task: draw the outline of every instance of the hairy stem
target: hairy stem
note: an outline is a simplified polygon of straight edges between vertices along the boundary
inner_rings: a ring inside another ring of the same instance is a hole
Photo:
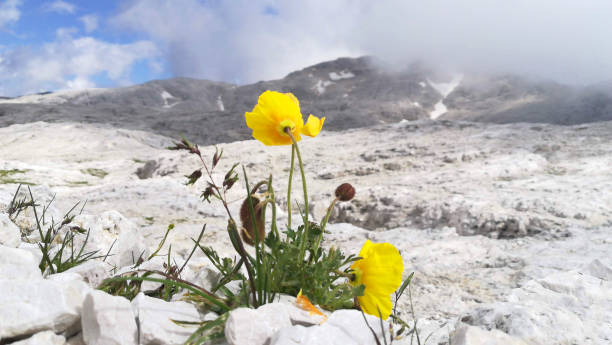
[[[304,239],[301,244],[300,249],[300,254],[299,259],[301,262],[304,258],[306,241],[307,243],[309,236],[309,219],[308,221],[309,213],[309,207],[307,189],[307,185],[305,176],[304,167],[300,152],[298,147],[297,142],[289,128],[285,128],[285,132],[288,134],[292,141],[295,152],[297,156],[302,180],[304,199]]]
[[[292,150],[290,167],[289,174],[288,182],[287,197],[287,202],[288,222],[288,228],[291,228],[291,199],[292,181],[295,163],[295,147],[296,146],[292,145]]]

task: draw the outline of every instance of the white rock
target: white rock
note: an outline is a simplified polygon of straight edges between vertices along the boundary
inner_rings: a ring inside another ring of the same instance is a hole
[[[0,213],[0,245],[4,245],[10,247],[18,247],[21,242],[21,233],[19,228],[9,219],[8,214],[4,213]]]
[[[12,345],[62,345],[66,344],[66,340],[62,335],[58,335],[51,331],[45,331],[36,334],[31,337],[27,339],[12,343]]]
[[[184,327],[176,324],[172,320],[178,321],[199,322],[200,316],[195,306],[189,303],[180,301],[174,302],[167,302],[156,298],[150,297],[141,293],[136,296],[132,302],[132,306],[138,320],[139,326],[139,336],[140,344],[144,345],[151,344],[183,344],[187,339],[197,328],[186,326]]]
[[[43,256],[41,251],[37,244],[33,243],[21,242],[21,243],[18,248],[21,249],[26,250],[32,254],[36,257],[36,261],[40,262],[42,260]]]
[[[38,266],[39,262],[37,257],[29,251],[27,250],[0,245],[0,279],[34,279],[32,280],[42,279],[42,275]]]
[[[503,332],[498,330],[487,331],[474,326],[462,325],[463,326],[457,327],[451,336],[451,344],[456,345],[528,345],[524,341],[514,338]]]
[[[541,344],[553,343],[558,344],[600,344],[608,342],[612,337],[612,328],[600,326],[612,324],[612,284],[608,281],[575,271],[571,271],[551,275],[542,279],[529,281],[520,288],[513,290],[508,297],[508,302],[500,302],[478,308],[468,316],[461,319],[466,323],[483,326],[489,329],[498,329],[510,335],[530,343]]]
[[[338,310],[331,314],[328,320],[322,324],[309,327],[298,325],[283,328],[276,334],[272,337],[270,345],[296,345],[300,344],[319,345],[330,345],[334,344],[353,345],[373,345],[377,344],[372,331],[368,328],[361,312],[354,310]],[[383,342],[383,335],[380,326],[380,319],[371,315],[366,315],[367,322],[374,331],[382,344]],[[386,332],[388,329],[388,322],[382,322]]]
[[[130,301],[122,297],[110,295],[98,290],[92,290],[84,300],[81,321],[83,340],[88,345],[126,345],[137,344],[137,326],[134,314],[130,305]]]
[[[83,292],[87,287],[84,283],[76,281],[66,282],[58,282],[42,280],[0,280],[0,339],[29,335],[40,331],[49,330],[57,332],[63,332],[79,321],[80,312],[84,297]]]
[[[183,278],[204,288],[210,290],[216,285],[221,277],[222,276],[207,257],[195,257],[190,260],[185,268],[183,275]]]
[[[309,327],[305,327],[301,325],[297,325],[289,327],[285,327],[275,334],[270,343],[272,345],[295,345],[299,344],[318,345],[326,345],[341,344],[352,345],[357,344],[353,338],[348,334],[344,333],[341,329],[331,326]]]
[[[167,269],[163,267],[165,263],[167,266],[167,258],[162,256],[156,256],[149,260],[144,262],[137,268],[144,270],[152,270],[164,272]],[[163,284],[161,283],[149,281],[143,281],[141,285],[141,291],[151,291],[155,290]],[[176,265],[180,270],[180,268],[184,262],[180,257],[172,259],[171,265]],[[149,275],[150,278],[165,279],[163,276],[155,273]],[[198,284],[195,281],[187,279],[189,281]],[[183,275],[182,277],[184,280],[185,278]],[[182,271],[185,272],[185,270]]]
[[[147,247],[144,244],[144,239],[135,225],[116,211],[108,211],[97,216],[89,215],[79,215],[75,217],[71,224],[79,226],[86,230],[90,231],[89,238],[84,250],[85,252],[98,251],[97,255],[106,255],[112,246],[110,253],[106,261],[109,264],[118,268],[133,265],[139,257],[147,257],[149,252]],[[79,249],[84,241],[85,236],[75,236],[75,246]]]
[[[261,345],[268,344],[272,336],[281,329],[292,325],[288,312],[284,305],[280,303],[270,303],[259,307],[256,310],[247,308],[238,308],[232,311],[226,323],[225,330],[226,339],[230,345]]]
[[[110,266],[106,263],[95,260],[89,260],[66,271],[68,273],[75,273],[81,276],[82,280],[91,287],[95,288],[101,284],[104,279],[110,277]]]
[[[52,281],[58,282],[62,282],[79,281],[83,282],[83,281],[82,277],[78,274],[69,272],[62,272],[60,273],[52,274],[45,277],[45,279]]]

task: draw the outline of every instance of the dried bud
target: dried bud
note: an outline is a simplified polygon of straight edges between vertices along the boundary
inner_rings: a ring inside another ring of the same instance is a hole
[[[258,242],[262,242],[265,237],[265,221],[263,211],[263,207],[261,207],[259,199],[253,196],[251,196],[255,217],[255,224],[253,224],[249,203],[249,199],[247,197],[243,202],[240,211],[240,217],[242,224],[242,229],[241,234],[243,241],[251,245],[255,244],[255,226],[257,229]]]
[[[201,169],[199,169],[195,171],[190,175],[186,175],[185,177],[187,177],[189,179],[186,185],[193,185],[202,175]]]
[[[215,147],[215,154],[213,155],[212,164],[212,168],[214,169],[218,163],[222,156],[223,152],[223,150],[219,151],[217,147]]]
[[[355,190],[353,186],[348,183],[344,183],[337,187],[337,188],[335,192],[335,196],[341,201],[350,201],[355,195]]]
[[[211,183],[209,182],[207,187],[203,193],[201,194],[201,198],[210,203],[210,197],[215,195],[215,191],[214,190],[213,185],[209,184]]]

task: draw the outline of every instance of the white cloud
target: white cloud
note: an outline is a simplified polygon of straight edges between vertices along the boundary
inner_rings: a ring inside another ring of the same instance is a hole
[[[102,76],[119,84],[130,84],[130,73],[134,64],[140,61],[155,61],[159,55],[159,51],[151,41],[141,41],[125,44],[119,44],[102,41],[92,37],[72,37],[73,29],[58,30],[57,39],[36,49],[29,47],[0,51],[0,94],[12,96],[51,90],[74,89],[94,87],[96,78]]]
[[[98,17],[95,15],[86,15],[79,18],[79,19],[83,24],[84,29],[86,33],[90,33],[97,29],[98,27]]]
[[[612,11],[612,2],[608,0],[577,1],[573,0],[467,0],[463,1],[345,0],[311,0],[307,1],[253,0],[218,1],[180,0],[132,0],[114,19],[115,25],[149,35],[151,39],[163,45],[173,73],[179,75],[247,82],[280,77],[293,70],[310,64],[344,55],[369,54],[378,56],[397,66],[402,66],[416,59],[457,71],[484,71],[522,73],[574,83],[595,82],[612,78],[612,46],[609,39],[609,15]]]
[[[47,11],[54,12],[62,14],[71,14],[75,12],[76,8],[74,4],[61,0],[56,0],[55,2],[49,3],[44,6]]]
[[[22,1],[20,0],[7,0],[0,3],[0,28],[1,30],[4,26],[18,21],[20,17],[20,12],[19,7]]]
[[[296,69],[328,59],[349,55],[359,55],[362,51],[343,45],[339,38],[347,35],[352,26],[353,8],[351,0],[325,1],[321,0],[304,2],[284,2],[278,6],[279,15],[266,14],[265,7],[258,1],[205,2],[194,0],[139,0],[124,9],[112,22],[121,29],[130,29],[147,34],[165,49],[169,65],[174,75],[232,81],[249,82],[265,79],[279,78]]]

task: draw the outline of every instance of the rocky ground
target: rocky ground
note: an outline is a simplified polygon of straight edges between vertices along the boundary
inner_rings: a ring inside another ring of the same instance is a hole
[[[390,242],[399,247],[408,274],[414,271],[413,304],[422,339],[431,334],[427,344],[493,344],[606,344],[612,342],[612,169],[612,121],[563,127],[543,124],[518,124],[500,125],[421,120],[329,133],[301,141],[314,219],[321,219],[337,185],[348,181],[358,189],[354,201],[337,206],[326,243],[356,253],[366,239]],[[197,159],[184,153],[164,149],[173,141],[151,133],[72,123],[54,124],[40,122],[0,128],[0,211],[5,211],[19,183],[29,183],[40,204],[56,198],[46,214],[58,219],[77,202],[87,201],[82,214],[73,221],[98,233],[91,249],[107,250],[117,238],[112,264],[118,267],[130,265],[131,253],[154,250],[169,223],[177,225],[168,238],[175,255],[185,257],[204,223],[208,224],[203,239],[224,253],[232,254],[225,230],[226,218],[220,204],[206,204],[198,198],[205,187],[204,181],[186,187],[186,176],[199,167]],[[4,306],[22,308],[18,301],[0,297],[0,341],[17,340],[47,329],[66,337],[74,336],[91,339],[97,304],[107,298],[91,292],[73,276],[42,279],[40,271],[15,268],[6,258],[21,256],[36,262],[19,238],[15,239],[15,225],[32,239],[36,237],[31,214],[23,214],[14,221],[4,219],[5,239],[0,252],[2,277],[21,274],[21,280],[0,278],[0,283],[18,296],[29,290],[15,282],[35,279],[61,292],[69,288],[80,291],[81,298],[71,302],[72,318],[42,322],[35,326],[2,326],[16,315]],[[253,140],[221,145],[225,153],[214,177],[220,180],[232,164],[239,161],[247,170],[251,181],[263,180],[273,173],[282,223],[286,218],[285,182],[288,176],[289,147],[267,147]],[[244,194],[238,185],[229,194],[230,210],[236,214]],[[115,301],[125,309],[141,310],[146,301],[130,302]],[[411,321],[410,302],[406,297],[399,302],[400,312]],[[280,333],[275,338],[278,343],[293,344]],[[202,147],[205,157],[212,157],[214,147]],[[143,340],[146,328],[144,322],[138,332]],[[190,273],[196,280],[198,269],[194,265]],[[300,186],[299,173],[295,174],[294,186]],[[296,188],[293,197],[298,200],[300,188]],[[302,329],[294,333],[307,338]],[[71,281],[61,286],[57,281]]]

